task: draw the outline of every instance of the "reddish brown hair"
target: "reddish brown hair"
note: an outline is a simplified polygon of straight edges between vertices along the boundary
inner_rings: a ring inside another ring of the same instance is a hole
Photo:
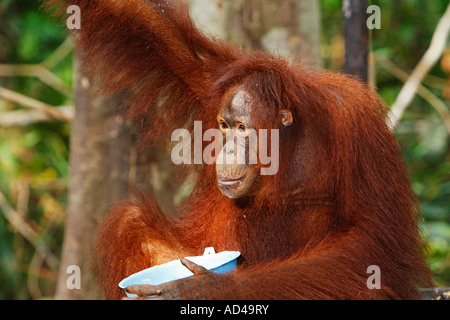
[[[155,256],[169,255],[180,248],[192,254],[201,254],[204,247],[213,246],[218,250],[238,250],[243,253],[238,270],[227,276],[238,279],[234,288],[200,288],[199,296],[210,298],[415,298],[418,286],[432,285],[424,254],[425,246],[417,224],[419,214],[417,201],[411,188],[398,144],[386,124],[386,107],[371,88],[350,76],[311,70],[303,65],[291,65],[283,60],[261,52],[245,52],[217,39],[202,35],[191,22],[186,5],[179,2],[129,0],[125,1],[70,0],[65,2],[80,6],[82,14],[82,30],[76,33],[77,44],[85,53],[87,69],[96,74],[101,92],[127,90],[131,97],[125,107],[130,118],[139,119],[143,129],[142,142],[147,143],[176,128],[192,124],[192,120],[202,120],[204,130],[216,126],[216,117],[224,95],[236,85],[243,85],[261,108],[254,116],[268,128],[280,128],[280,170],[277,175],[265,177],[258,195],[252,201],[227,199],[217,190],[214,166],[203,166],[196,186],[183,208],[184,213],[180,219],[165,217],[153,199],[121,203],[107,218],[99,239],[101,281],[108,297],[121,297],[117,284],[125,276],[156,263]],[[369,290],[366,285],[367,269],[371,265],[379,266],[382,273],[382,290]],[[293,115],[293,124],[289,129],[281,128],[277,117],[281,109],[289,109]],[[153,252],[145,251],[141,244],[153,244]],[[46,1],[49,9],[61,1]]]

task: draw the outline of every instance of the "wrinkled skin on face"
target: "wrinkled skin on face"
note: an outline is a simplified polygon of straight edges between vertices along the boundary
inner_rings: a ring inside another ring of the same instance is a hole
[[[259,170],[256,162],[250,163],[250,152],[254,157],[256,152],[254,143],[250,149],[250,134],[254,134],[256,131],[250,115],[251,107],[251,100],[249,94],[243,89],[239,89],[229,102],[222,107],[217,117],[218,126],[223,135],[224,141],[224,145],[220,153],[216,166],[216,170],[219,188],[223,194],[230,198],[239,198],[245,195],[249,195],[253,193],[255,183],[259,176]]]
[[[258,129],[271,129],[269,128],[257,128],[255,120],[252,116],[252,112],[254,108],[258,108],[251,96],[245,89],[245,87],[239,87],[230,92],[217,117],[218,126],[222,133],[225,142],[216,163],[216,170],[219,188],[223,194],[230,198],[235,199],[253,195],[257,192],[260,179],[260,165],[258,165]],[[287,110],[282,110],[280,120],[283,126],[288,126],[292,124],[292,114]]]

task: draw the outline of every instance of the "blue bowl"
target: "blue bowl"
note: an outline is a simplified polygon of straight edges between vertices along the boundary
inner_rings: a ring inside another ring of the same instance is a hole
[[[138,284],[143,284],[156,285],[193,276],[193,273],[183,265],[179,259],[164,264],[158,265],[145,269],[130,276],[122,280],[119,284],[120,288],[124,289],[128,286]],[[216,273],[223,274],[231,271],[237,267],[237,259],[240,255],[240,252],[236,251],[226,251],[215,253],[214,248],[210,247],[205,249],[204,255],[200,256],[187,257],[185,258]],[[136,295],[125,292],[128,297],[136,297]]]

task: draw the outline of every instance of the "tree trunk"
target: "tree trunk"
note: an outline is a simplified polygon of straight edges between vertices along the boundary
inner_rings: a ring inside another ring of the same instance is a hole
[[[355,76],[366,83],[368,79],[368,39],[369,35],[366,23],[367,17],[366,12],[367,8],[367,4],[366,0],[343,0],[343,6],[342,4],[344,26],[345,54],[344,72]]]
[[[120,93],[107,96],[94,97],[88,76],[80,71],[82,57],[80,52],[75,51],[74,69],[76,74],[75,95],[75,116],[72,124],[70,154],[70,171],[67,214],[62,256],[55,299],[94,299],[98,297],[97,283],[92,264],[98,229],[110,206],[116,202],[133,196],[131,187],[135,187],[146,193],[154,191],[164,212],[175,212],[174,199],[177,194],[177,186],[173,186],[171,171],[170,153],[164,148],[142,148],[138,145],[136,128],[130,128],[121,115],[120,108],[123,100]],[[72,273],[68,273],[67,268],[72,265],[79,266],[81,273],[81,289],[72,289],[67,287],[67,280],[72,278]]]
[[[307,59],[314,65],[319,67],[323,66],[321,51],[321,18],[319,0],[299,0],[297,3],[298,29],[300,40],[299,48],[304,54],[306,59]]]
[[[133,145],[132,136],[126,126],[119,112],[119,102],[118,95],[94,98],[91,94],[90,80],[84,73],[77,73],[76,77],[75,100],[75,116],[73,121],[71,137],[70,172],[66,226],[60,271],[55,299],[92,299],[97,297],[96,282],[92,273],[91,259],[96,239],[96,231],[109,205],[128,196],[128,178],[130,163],[130,149]],[[71,289],[66,286],[67,280],[71,274],[66,272],[69,265],[77,265],[81,271],[81,289]],[[76,51],[74,69],[79,72],[82,59],[80,53]]]
[[[314,66],[322,66],[321,49],[321,24],[319,2],[315,0],[238,0],[224,2],[226,30],[229,32],[224,37],[228,40],[247,49],[262,49],[277,55],[283,56],[291,60],[305,61]]]

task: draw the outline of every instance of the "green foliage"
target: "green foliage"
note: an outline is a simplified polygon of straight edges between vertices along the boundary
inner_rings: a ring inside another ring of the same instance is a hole
[[[70,124],[55,122],[45,122],[22,127],[8,128],[0,128],[0,190],[7,198],[9,203],[44,241],[49,250],[56,256],[60,255],[63,233],[67,186]],[[38,10],[40,2],[21,0],[10,1],[0,0],[0,19],[8,18],[2,22],[4,27],[0,33],[1,46],[9,50],[0,51],[0,62],[11,64],[36,64],[41,62],[51,54],[65,39],[58,25],[51,19]],[[40,298],[53,295],[58,270],[51,269],[45,262],[41,262],[34,247],[8,223],[3,214],[0,214],[0,281],[2,285],[0,292],[0,299],[17,299]],[[35,99],[54,105],[60,105],[70,99],[41,82],[35,78],[17,77],[15,78],[0,78],[0,85]],[[72,82],[72,58],[68,57],[51,70],[70,86]],[[19,108],[0,100],[0,112],[7,111]]]

